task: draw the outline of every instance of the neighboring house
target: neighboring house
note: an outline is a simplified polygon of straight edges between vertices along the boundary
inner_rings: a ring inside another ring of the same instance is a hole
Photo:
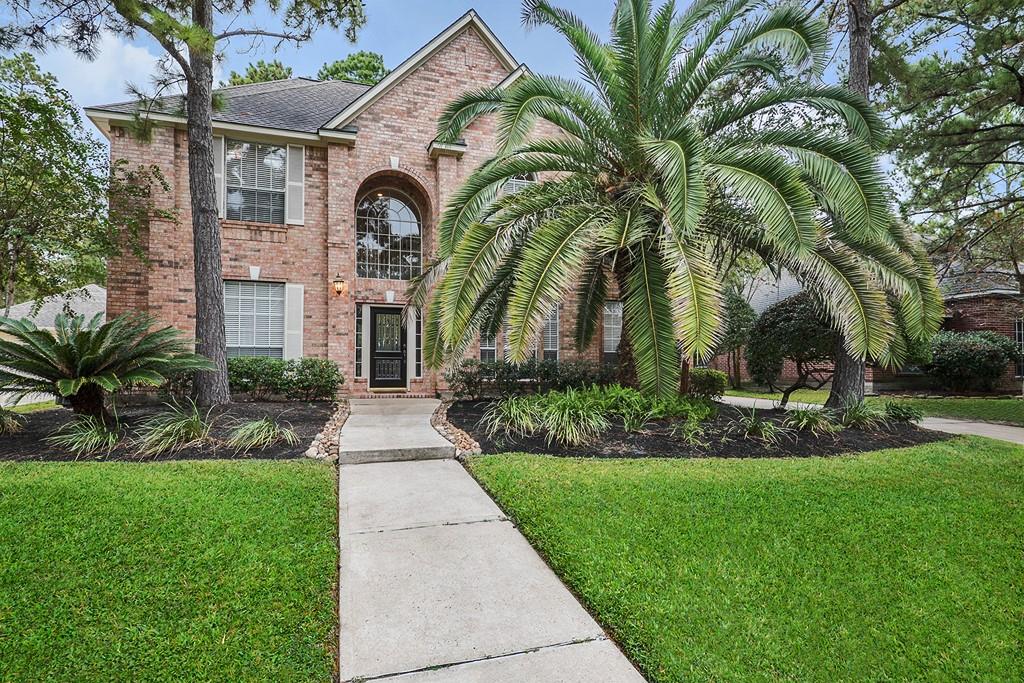
[[[428,395],[444,388],[443,375],[426,370],[421,357],[422,320],[417,310],[402,318],[407,286],[436,251],[434,230],[443,207],[465,177],[495,151],[494,119],[475,121],[458,143],[435,142],[436,123],[445,106],[465,90],[510,84],[525,71],[473,10],[468,12],[374,86],[299,78],[219,89],[224,106],[214,112],[217,194],[222,225],[228,355],[307,356],[327,357],[339,362],[353,395],[385,390]],[[177,221],[155,218],[140,234],[148,262],[127,253],[109,262],[108,316],[140,309],[192,335],[195,315],[186,131],[179,98],[166,98],[155,109],[152,141],[140,142],[130,133],[136,102],[89,107],[85,112],[110,140],[111,157],[158,166],[172,190],[154,195],[158,207],[177,211]],[[538,357],[566,359],[580,357],[573,347],[574,305],[564,300],[550,315],[537,343]],[[614,359],[622,308],[614,301],[607,303],[608,319],[583,357]],[[504,350],[503,333],[486,337],[466,353],[485,359],[501,358]],[[512,182],[509,191],[529,179]]]
[[[53,329],[56,317],[62,313],[85,316],[88,320],[105,312],[107,301],[107,290],[103,287],[91,284],[84,287],[44,298],[40,301],[30,301],[12,306],[7,317],[14,319],[28,319],[40,328]]]
[[[1024,353],[1024,297],[1014,275],[1010,273],[972,273],[952,272],[940,276],[939,283],[945,302],[946,315],[941,329],[965,332],[987,330],[1003,334],[1015,340]],[[772,305],[801,291],[801,286],[792,275],[784,271],[779,278],[761,276],[754,281],[748,291],[751,305],[758,315]],[[906,368],[895,372],[869,363],[866,372],[866,389],[870,391],[922,387],[928,384],[927,380],[917,368]],[[1019,391],[1024,375],[1024,361],[1008,366],[1000,388]],[[716,357],[710,365],[724,371],[727,367],[725,357]],[[783,379],[788,379],[796,374],[788,362],[783,371]],[[745,381],[750,380],[744,360],[741,364],[741,373]]]

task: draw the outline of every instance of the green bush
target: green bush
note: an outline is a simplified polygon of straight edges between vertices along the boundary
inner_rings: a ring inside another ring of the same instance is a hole
[[[229,382],[232,391],[249,395],[253,400],[265,400],[273,396],[282,396],[290,400],[309,401],[335,399],[339,388],[344,382],[344,377],[336,363],[330,359],[309,357],[291,360],[287,360],[265,357],[237,357],[228,360]]]
[[[888,401],[885,405],[885,415],[888,420],[893,422],[914,423],[920,422],[924,416],[923,411],[910,403],[894,401]]]
[[[306,357],[299,359],[286,361],[285,370],[285,387],[284,394],[288,399],[304,401],[333,400],[337,397],[338,390],[344,382],[344,377],[335,361],[324,358]]]
[[[1012,338],[993,332],[941,332],[933,336],[931,343],[932,359],[927,368],[928,373],[937,379],[942,387],[954,391],[977,389],[991,391],[1006,372],[1009,365],[1019,357],[1019,352]]]
[[[594,385],[603,386],[614,382],[614,369],[587,361],[528,360],[517,365],[506,361],[482,362],[475,359],[466,359],[445,373],[446,381],[456,399],[478,400],[486,396],[506,396],[573,388],[584,388]]]
[[[229,384],[231,391],[248,395],[254,400],[265,400],[274,395],[284,395],[287,389],[286,380],[286,362],[281,359],[266,357],[253,356],[228,358],[228,366]]]
[[[721,399],[727,389],[728,377],[724,372],[708,368],[695,368],[690,371],[689,394],[698,398],[713,400]]]

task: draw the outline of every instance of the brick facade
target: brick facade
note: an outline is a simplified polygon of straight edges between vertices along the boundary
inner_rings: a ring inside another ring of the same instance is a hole
[[[338,362],[346,377],[348,390],[355,395],[367,392],[367,379],[355,379],[355,310],[362,303],[404,305],[407,282],[356,277],[355,212],[356,202],[371,188],[398,187],[413,200],[420,212],[424,263],[436,252],[435,228],[441,209],[462,180],[494,151],[494,121],[481,119],[465,130],[465,155],[431,157],[427,149],[436,134],[436,122],[446,104],[466,90],[498,85],[511,73],[474,26],[468,26],[378,98],[353,121],[358,131],[355,144],[334,143],[328,139],[305,144],[303,225],[273,225],[222,220],[224,279],[249,280],[253,268],[259,268],[259,280],[304,285],[302,355],[330,358]],[[157,127],[150,143],[135,140],[125,127],[110,126],[111,157],[159,167],[171,190],[156,192],[156,206],[175,210],[176,220],[153,219],[141,235],[146,261],[126,253],[109,262],[108,316],[140,309],[192,335],[194,331],[193,261],[186,133],[180,126]],[[574,347],[575,308],[568,299],[560,304],[560,359],[577,358]],[[424,369],[425,377],[409,379],[410,393],[432,393],[444,389],[443,378]],[[347,297],[336,295],[331,281],[338,273],[350,284]],[[600,329],[595,344],[582,356],[596,360],[600,353]],[[273,130],[254,138],[275,142]],[[476,345],[466,353],[478,354]]]

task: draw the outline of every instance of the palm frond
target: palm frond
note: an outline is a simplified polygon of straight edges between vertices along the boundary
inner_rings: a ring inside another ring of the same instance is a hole
[[[637,249],[625,282],[623,297],[623,324],[634,355],[637,377],[643,390],[658,396],[667,397],[678,392],[680,361],[676,346],[672,312],[665,294],[668,285],[666,273],[651,242]]]

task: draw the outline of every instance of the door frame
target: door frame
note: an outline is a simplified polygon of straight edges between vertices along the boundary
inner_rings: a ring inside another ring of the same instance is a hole
[[[365,335],[364,340],[368,355],[368,359],[366,376],[368,389],[379,389],[383,390],[408,389],[410,385],[409,363],[408,330],[404,320],[401,323],[401,382],[395,382],[389,379],[386,384],[381,384],[375,379],[376,331],[376,315],[383,313],[397,314],[401,315],[402,306],[396,306],[369,304],[366,318]]]

